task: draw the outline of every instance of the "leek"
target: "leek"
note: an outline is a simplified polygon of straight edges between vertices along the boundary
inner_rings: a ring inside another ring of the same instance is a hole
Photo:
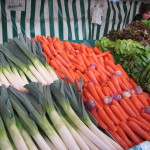
[[[16,117],[15,116],[16,120],[16,123],[19,130],[27,146],[29,150],[38,150],[32,139],[29,134],[22,125],[18,118]]]
[[[38,108],[38,104],[37,103],[36,108],[34,108],[30,101],[32,97],[26,94],[27,93],[22,93],[18,91],[13,88],[10,88],[11,92],[12,91],[25,107],[30,114],[31,118],[39,125],[48,137],[52,142],[57,149],[65,150],[67,149],[65,145],[61,139],[53,128],[50,124],[46,117],[44,110],[43,110],[40,108]],[[35,102],[34,104],[36,104]]]
[[[7,136],[7,135],[2,119],[0,115],[0,149],[3,150],[13,150],[13,148]]]
[[[47,144],[41,135],[38,130],[38,128],[34,121],[31,119],[30,118],[28,113],[20,102],[18,98],[16,97],[14,93],[15,91],[15,89],[12,93],[12,89],[13,88],[9,87],[9,93],[11,102],[13,107],[19,116],[19,118],[24,127],[32,137],[37,144],[40,148],[42,150],[50,150],[49,146]]]
[[[24,86],[29,90],[29,91],[35,98],[45,109],[49,116],[54,126],[61,137],[68,148],[72,150],[78,150],[79,148],[75,141],[74,140],[71,134],[61,119],[54,106],[51,94],[50,88],[49,84],[48,86],[44,86],[43,90],[40,91],[41,88],[42,90],[42,84],[41,86],[37,83],[31,83],[27,85]],[[39,88],[38,89],[38,85],[41,87]],[[43,94],[44,91],[44,95]],[[45,97],[43,96],[45,95]]]
[[[3,85],[2,84],[0,91],[1,89],[0,102],[0,112],[2,116],[2,118],[12,139],[15,145],[18,150],[28,150],[28,149],[18,129],[16,125],[16,123],[14,113],[11,105],[10,100],[8,96],[7,90],[5,86]]]

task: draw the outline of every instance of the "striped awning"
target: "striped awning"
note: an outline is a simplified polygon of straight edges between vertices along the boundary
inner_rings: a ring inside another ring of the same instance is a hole
[[[112,2],[106,1],[104,12],[103,21],[101,25],[91,24],[91,20],[90,7],[93,0],[26,0],[26,4],[25,11],[11,11],[5,8],[5,4],[6,6],[5,0],[0,0],[0,43],[7,41],[10,38],[17,36],[19,32],[23,32],[28,36],[32,38],[38,35],[42,35],[47,36],[45,35],[56,36],[63,40],[92,40],[99,39],[103,36],[107,34],[109,30],[114,29],[121,29],[127,24],[132,21],[133,17],[138,13],[139,6],[141,5],[141,2],[135,1]]]

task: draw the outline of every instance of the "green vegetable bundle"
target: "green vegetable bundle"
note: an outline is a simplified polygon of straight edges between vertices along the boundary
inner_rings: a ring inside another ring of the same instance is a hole
[[[116,62],[117,63],[121,64],[127,73],[140,85],[146,90],[149,92],[150,92],[150,45],[145,46],[141,44],[142,43],[130,39],[128,40],[120,40],[112,41],[108,38],[107,37],[103,37],[102,39],[95,42],[96,46],[97,45],[104,51],[110,50],[114,57]]]

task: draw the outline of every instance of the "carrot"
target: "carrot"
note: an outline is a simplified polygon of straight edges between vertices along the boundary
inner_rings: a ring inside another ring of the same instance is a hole
[[[114,63],[114,59],[112,55],[112,54],[109,53],[107,56],[110,61]]]
[[[138,111],[139,112],[141,112],[143,106],[141,102],[140,102],[136,96],[137,95],[131,95],[130,99],[131,101]]]
[[[137,87],[137,85],[135,81],[131,78],[129,78],[129,81],[133,88],[136,87]]]
[[[73,55],[67,54],[69,60],[74,63],[80,65],[81,64]]]
[[[126,112],[130,115],[128,116],[135,117],[136,117],[136,115],[129,105],[128,104],[125,99],[122,99],[118,102],[120,102],[120,104],[124,110]]]
[[[74,80],[75,80],[75,76],[74,71],[70,68],[68,68],[68,70],[70,74],[73,79]]]
[[[145,96],[146,99],[149,99],[150,98],[150,94],[145,92],[142,92],[141,95]]]
[[[64,79],[65,75],[58,70],[55,70],[55,71],[61,79]]]
[[[100,50],[97,46],[94,46],[93,49],[94,53],[97,54],[101,54],[102,52]]]
[[[107,51],[105,52],[104,52],[100,54],[97,55],[97,57],[103,57],[109,54],[110,52],[111,51]]]
[[[47,36],[47,40],[51,43],[52,42],[52,38],[49,36]]]
[[[125,97],[124,98],[124,99],[129,106],[136,115],[140,115],[140,113],[138,111],[129,98]]]
[[[116,89],[119,94],[122,94],[122,91],[119,84],[118,78],[115,76],[112,78],[111,79],[111,80],[114,85]]]
[[[72,46],[69,41],[64,41],[63,43],[66,49],[70,50],[74,50]]]
[[[106,113],[114,123],[116,125],[120,124],[119,123],[119,121],[112,111],[108,105],[104,105],[104,107],[103,107]]]
[[[45,43],[41,37],[42,36],[37,35],[36,37],[43,45]]]
[[[47,46],[49,43],[49,42],[46,38],[45,36],[41,36],[42,39]]]
[[[89,76],[88,78],[87,74],[84,73],[83,76],[84,74],[84,78],[86,78],[87,82],[90,81]]]
[[[115,71],[109,66],[107,65],[105,66],[106,70],[112,74],[114,74]]]
[[[133,88],[129,81],[124,77],[122,76],[120,76],[121,81],[130,89],[132,89]]]
[[[104,67],[99,65],[97,68],[98,72],[100,69],[100,73],[102,71],[109,77],[111,77],[111,73],[108,72]]]
[[[103,92],[105,96],[110,96],[110,94],[107,88],[105,87],[102,88],[102,92]]]
[[[101,73],[99,73],[99,77],[102,82],[106,83],[108,81],[108,77],[105,75],[106,74],[101,71]],[[100,72],[100,71],[99,70],[99,72]]]
[[[138,139],[136,135],[127,124],[123,122],[122,123],[121,121],[120,126],[124,131],[133,141],[133,143],[134,141],[136,145],[137,144],[141,143],[142,140],[139,138]]]
[[[91,81],[93,81],[95,85],[99,85],[99,84],[93,72],[89,70],[88,72],[87,70],[87,75]]]
[[[83,52],[81,55],[83,59],[86,66],[88,67],[90,64],[90,63],[85,54]]]
[[[144,124],[149,127],[150,127],[149,122],[140,116],[137,116],[136,119]]]
[[[120,77],[118,75],[117,79],[118,77],[119,84],[122,90],[122,91],[131,89],[125,85],[122,81]]]
[[[105,97],[104,93],[102,92],[100,87],[96,85],[95,88],[101,100],[104,101],[104,97]]]
[[[80,79],[80,75],[79,77],[78,73],[75,72],[77,71],[74,72],[76,80],[79,81]]]
[[[113,93],[109,87],[106,87],[109,92],[110,96],[113,96]]]
[[[85,75],[80,72],[82,71],[77,70],[75,71],[81,78],[82,76],[83,80],[85,83],[89,81],[88,77],[87,79],[86,76],[83,76]]]
[[[117,93],[118,93],[115,87],[111,81],[108,81],[107,84],[108,86],[114,94]]]
[[[125,142],[129,147],[133,147],[133,145],[129,139],[126,135],[122,128],[120,126],[116,126],[117,128],[117,132],[119,136],[124,140],[122,141],[126,141]]]
[[[129,145],[128,147],[127,143],[124,143],[126,142],[122,139],[123,138],[119,136],[117,132],[114,132],[108,129],[107,131],[111,134],[114,139],[125,149],[129,149]]]
[[[109,61],[108,57],[106,56],[102,57],[104,58],[104,65],[106,66],[107,65],[107,61]]]
[[[144,124],[144,123],[140,121],[135,118],[130,117],[129,116],[128,121],[132,121],[139,125],[142,129],[149,131],[150,129],[149,127]]]
[[[100,118],[97,111],[95,109],[91,111],[91,113],[95,118],[98,122],[98,123],[100,126],[101,127],[105,130],[109,129],[108,128],[107,126]]]
[[[54,69],[58,70],[59,68],[58,64],[57,64],[53,59],[49,61],[50,64]]]
[[[85,54],[86,52],[85,48],[87,47],[83,44],[80,44],[80,48],[81,52]]]
[[[117,131],[117,129],[114,124],[105,112],[101,106],[98,110],[99,117],[101,118],[108,127],[109,128],[113,131],[115,131],[113,132]]]
[[[63,66],[63,64],[56,58],[53,59],[59,67]]]
[[[90,64],[92,64],[96,65],[96,64],[92,58],[91,56],[87,56],[88,61],[89,59]]]
[[[115,105],[111,105],[110,107],[113,112],[119,119],[120,120],[126,122],[126,118],[121,114],[121,112]]]
[[[130,121],[127,123],[128,125],[131,129],[132,130],[141,137],[145,139],[146,140],[150,140],[150,136],[140,127],[139,128],[139,124],[138,126],[135,122],[132,121]]]
[[[58,54],[57,53],[56,58],[67,68],[69,68],[70,67],[66,61]]]
[[[66,68],[62,65],[59,69],[61,73],[63,73],[68,79],[70,83],[73,83],[74,81],[72,77]]]
[[[99,57],[98,59],[100,64],[104,67],[104,61],[103,57]],[[108,70],[107,69],[107,71],[108,71]]]
[[[149,104],[146,98],[144,97],[146,96],[141,95],[137,95],[137,97],[141,103],[145,106],[149,106]]]
[[[122,73],[125,78],[128,79],[129,77],[120,64],[115,65],[118,67],[118,68]]]
[[[103,106],[103,105],[102,101],[101,101],[99,96],[97,92],[93,83],[89,82],[88,84],[87,82],[87,88],[88,90],[98,103],[102,106]]]
[[[80,65],[72,62],[72,64],[75,68],[77,70],[81,70],[79,71],[84,72],[84,68]]]
[[[94,52],[93,54],[92,52],[91,56],[94,61],[97,65],[101,65],[100,64]]]
[[[90,51],[89,47],[86,47],[85,49],[87,53],[86,56],[91,56],[91,51]],[[88,55],[89,53],[90,55]]]
[[[141,113],[141,116],[146,120],[150,122],[150,115],[149,115],[145,113]]]
[[[63,45],[60,45],[62,44],[58,41],[55,41],[53,44],[54,48],[60,51],[63,49]]]
[[[126,113],[118,102],[114,100],[112,103],[114,105],[118,108],[123,116],[127,119],[128,119],[128,117],[127,113]]]
[[[58,38],[59,37],[54,37],[52,39],[54,43]]]
[[[60,53],[59,53],[62,58],[66,61],[66,64],[67,62],[70,67],[71,63],[67,56],[68,55],[64,52]]]
[[[109,60],[105,63],[108,65],[115,71],[121,70],[114,64],[114,63]]]
[[[83,66],[86,71],[86,69],[87,68],[83,60],[81,55],[79,53],[78,55],[77,53],[76,58]]]

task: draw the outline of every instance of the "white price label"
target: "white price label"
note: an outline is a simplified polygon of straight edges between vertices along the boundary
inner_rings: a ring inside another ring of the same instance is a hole
[[[25,11],[25,0],[6,0],[6,8],[7,10],[20,11]]]

